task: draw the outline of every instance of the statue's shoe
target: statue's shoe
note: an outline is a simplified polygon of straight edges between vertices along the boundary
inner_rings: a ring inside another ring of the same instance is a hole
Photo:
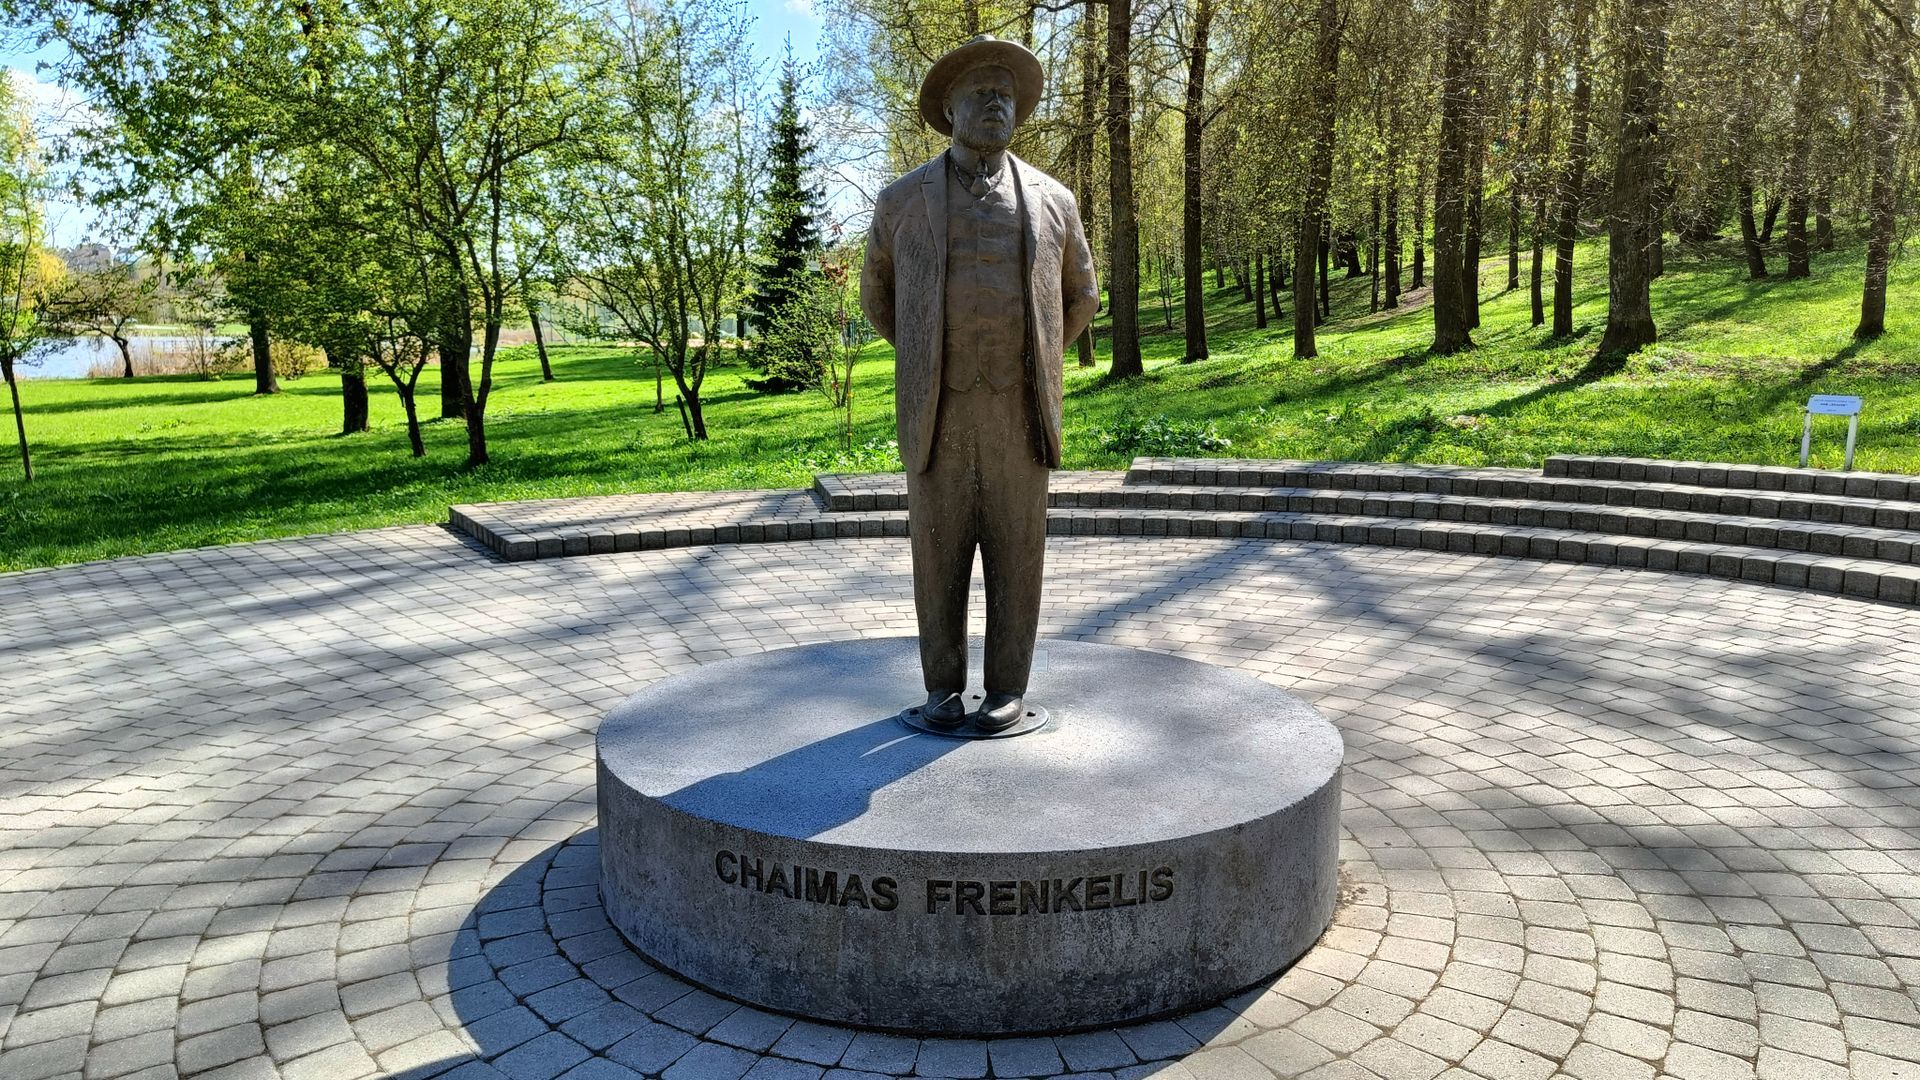
[[[973,719],[976,728],[987,733],[996,733],[1006,730],[1020,721],[1024,714],[1023,696],[1001,692],[989,692]]]
[[[956,691],[934,691],[929,694],[926,705],[921,709],[921,719],[930,726],[944,730],[952,730],[961,727],[967,719],[966,709],[960,693]]]

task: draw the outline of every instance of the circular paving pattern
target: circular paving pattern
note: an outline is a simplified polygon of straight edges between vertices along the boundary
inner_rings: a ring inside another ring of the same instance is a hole
[[[793,1021],[719,1000],[648,967],[623,948],[597,907],[592,734],[605,710],[646,682],[709,660],[811,641],[912,632],[905,544],[883,539],[673,550],[502,565],[437,528],[408,528],[130,559],[0,578],[0,1077],[8,1077],[659,1077],[688,1080],[858,1080],[855,1074],[1201,1080],[1314,1078],[1920,1077],[1920,643],[1920,611],[1731,581],[1403,550],[1232,540],[1054,538],[1043,635],[1156,649],[1247,671],[1309,700],[1338,724],[1347,743],[1341,905],[1327,937],[1287,974],[1214,1010],[1076,1036],[971,1041],[885,1036]]]

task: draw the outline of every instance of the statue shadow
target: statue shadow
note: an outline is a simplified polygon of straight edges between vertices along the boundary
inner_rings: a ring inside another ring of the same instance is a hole
[[[780,754],[751,767],[712,776],[663,797],[663,803],[696,817],[747,823],[757,830],[801,839],[812,838],[859,818],[869,809],[874,793],[963,746],[964,740],[912,730],[891,715]]]
[[[761,1062],[785,1075],[820,1077],[822,1048],[835,1046],[840,1068],[887,1076],[911,1074],[921,1053],[980,1055],[983,1071],[990,1043],[979,1039],[920,1039],[909,1035],[870,1033],[788,1017],[723,998],[659,968],[630,947],[606,918],[599,897],[599,829],[591,827],[538,853],[487,890],[450,939],[443,956],[420,956],[422,984],[441,984],[433,1005],[449,1023],[449,1034],[465,1050],[380,1072],[387,1080],[424,1080],[441,1075],[471,1080],[540,1076],[579,1080],[618,1080],[669,1075],[743,1074]],[[1047,1039],[1013,1039],[1024,1047],[1051,1040],[1063,1054],[1111,1054],[1113,1075],[1140,1080],[1166,1069],[1187,1080],[1179,1061],[1239,1024],[1275,979],[1269,978],[1218,1005],[1146,1022]],[[889,745],[856,738],[865,728],[844,735],[833,753]],[[798,752],[779,757],[781,769],[804,767],[809,756]],[[728,789],[719,785],[699,793],[701,799],[721,797]],[[954,742],[931,735],[917,741]]]

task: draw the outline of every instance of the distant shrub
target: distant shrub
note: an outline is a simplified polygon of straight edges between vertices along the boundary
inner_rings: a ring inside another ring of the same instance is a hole
[[[269,346],[270,361],[277,377],[283,380],[297,380],[325,363],[324,355],[320,350],[309,345],[278,339],[272,339]]]
[[[823,453],[817,450],[796,450],[788,459],[796,469],[813,473],[884,472],[900,471],[904,468],[896,440],[875,439],[844,449],[836,447]]]
[[[1093,436],[1101,451],[1126,456],[1170,457],[1193,456],[1228,450],[1232,445],[1230,440],[1220,435],[1214,422],[1179,420],[1160,414],[1144,419],[1124,412],[1110,427],[1094,429]]]

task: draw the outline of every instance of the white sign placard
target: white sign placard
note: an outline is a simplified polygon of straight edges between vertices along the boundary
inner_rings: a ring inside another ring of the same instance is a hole
[[[1820,415],[1853,416],[1858,415],[1862,409],[1862,400],[1859,396],[1836,395],[1813,395],[1808,400],[1806,408],[1809,413]]]

